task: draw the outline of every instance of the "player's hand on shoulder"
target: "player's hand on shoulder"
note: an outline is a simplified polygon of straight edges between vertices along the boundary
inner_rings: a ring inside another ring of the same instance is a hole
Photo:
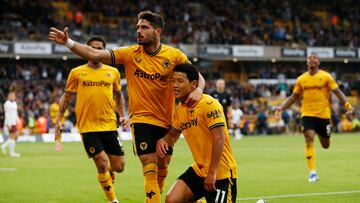
[[[200,100],[203,93],[203,90],[201,88],[197,88],[195,89],[189,94],[187,100],[186,98],[185,104],[190,108],[192,108],[196,106],[196,105]]]
[[[168,148],[168,144],[165,140],[165,139],[162,138],[158,140],[157,143],[156,147],[157,155],[161,158],[165,157],[167,153],[169,146]]]

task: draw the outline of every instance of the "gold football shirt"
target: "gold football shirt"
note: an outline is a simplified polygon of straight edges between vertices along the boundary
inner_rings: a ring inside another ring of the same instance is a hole
[[[115,102],[113,98],[113,92],[120,92],[121,88],[120,83],[120,75],[117,69],[103,64],[100,68],[96,69],[90,68],[87,64],[71,69],[67,82],[65,92],[76,93],[76,104],[75,111],[77,119],[77,125],[80,133],[90,132],[109,131],[117,130],[115,110]]]
[[[224,147],[223,154],[219,163],[216,176],[218,180],[232,177],[233,178],[237,178],[237,165],[233,155],[230,143],[230,137],[227,128],[223,108],[219,102],[209,95],[203,94],[200,101],[193,109],[181,104],[176,107],[174,118],[171,125],[172,130],[183,133],[190,149],[195,162],[192,166],[197,174],[202,177],[206,177],[211,163],[212,145],[213,138],[210,130],[220,126],[224,126],[224,133],[226,137],[224,143]]]
[[[123,64],[125,68],[126,79],[128,84],[129,106],[129,111],[131,123],[146,123],[168,128],[169,128],[174,108],[174,98],[171,81],[174,67],[178,64],[188,62],[187,56],[178,49],[162,44],[156,52],[152,53],[148,53],[141,45],[135,45],[112,50],[109,51],[112,55],[113,63],[119,64]]]

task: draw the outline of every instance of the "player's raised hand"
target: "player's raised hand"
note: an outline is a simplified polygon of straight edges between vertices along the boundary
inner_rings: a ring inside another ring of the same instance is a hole
[[[67,42],[68,38],[68,27],[65,27],[63,31],[61,31],[53,27],[51,27],[49,31],[48,38],[50,40],[58,44],[64,45]]]
[[[168,143],[164,140],[166,139],[161,138],[163,139],[160,139],[157,141],[156,150],[157,153],[160,158],[164,158],[165,157],[167,153],[169,148]]]
[[[278,107],[275,107],[275,112],[274,113],[275,119],[279,120],[281,117],[281,115],[283,111],[280,107],[276,106]]]

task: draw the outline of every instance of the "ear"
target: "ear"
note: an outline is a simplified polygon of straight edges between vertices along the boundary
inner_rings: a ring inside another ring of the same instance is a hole
[[[190,82],[191,86],[192,91],[193,90],[197,88],[198,84],[198,80],[194,80]]]
[[[163,30],[162,28],[157,28],[155,29],[156,33],[158,33],[160,36]]]

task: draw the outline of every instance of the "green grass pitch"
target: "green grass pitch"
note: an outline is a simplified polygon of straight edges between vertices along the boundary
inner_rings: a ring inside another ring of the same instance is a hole
[[[269,136],[257,136],[245,137],[239,141],[232,139],[232,147],[239,166],[238,191],[237,203],[255,202],[263,196],[270,203],[283,203],[287,202],[296,203],[351,203],[360,202],[360,133],[354,134],[333,134],[330,149],[326,150],[321,148],[317,139],[316,142],[316,150],[317,170],[321,181],[314,183],[308,183],[306,164],[304,156],[304,139],[302,135]],[[0,203],[10,202],[21,203],[88,203],[107,202],[97,180],[96,168],[91,160],[87,158],[81,143],[63,143],[63,150],[59,153],[55,152],[53,143],[17,143],[17,151],[23,155],[19,158],[11,158],[0,153]],[[144,200],[142,169],[138,160],[133,154],[130,140],[123,143],[126,151],[126,167],[123,173],[117,174],[115,183],[117,198],[123,203],[140,203]],[[173,182],[192,162],[192,157],[184,140],[180,140],[176,145],[173,158],[169,168],[169,174],[166,180],[165,194]]]

